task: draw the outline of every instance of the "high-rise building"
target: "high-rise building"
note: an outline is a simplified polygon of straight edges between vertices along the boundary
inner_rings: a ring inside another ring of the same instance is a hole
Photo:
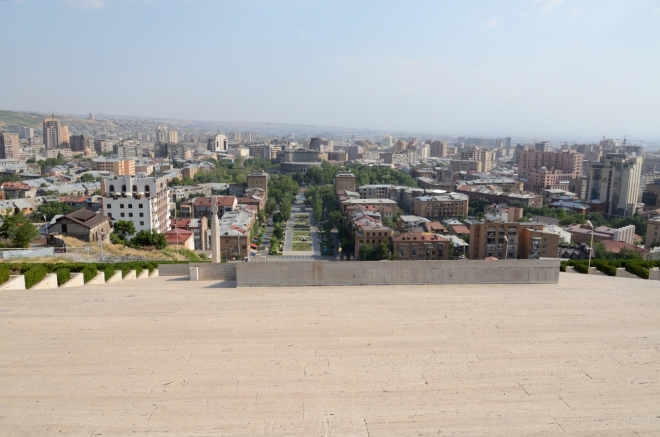
[[[18,134],[20,139],[28,139],[28,140],[34,137],[34,129],[26,126],[16,126],[14,129],[14,133]]]
[[[95,121],[95,117],[93,113],[90,113],[88,118],[89,118],[90,121]]]
[[[62,126],[58,119],[53,117],[51,118],[44,118],[43,127],[43,144],[46,149],[53,149],[63,145],[69,145],[69,134],[67,126]]]
[[[490,171],[492,167],[492,151],[478,147],[470,147],[470,148],[461,150],[460,155],[461,160],[472,160],[476,161],[481,162],[481,171],[486,172]]]
[[[159,126],[157,127],[156,138],[156,142],[161,143],[167,143],[169,139],[167,126]]]
[[[392,148],[393,144],[393,139],[391,135],[387,135],[383,138],[382,147],[383,148],[387,149]]]
[[[551,147],[550,142],[546,141],[542,142],[540,142],[535,144],[535,150],[545,152],[549,152],[552,150]]]
[[[179,141],[178,136],[178,132],[176,131],[168,131],[168,138],[167,142],[172,143],[178,143]]]
[[[252,132],[244,132],[242,135],[242,139],[246,142],[253,142],[257,141],[257,138],[256,133]]]
[[[109,152],[113,152],[113,148],[109,141],[107,140],[99,139],[94,141],[94,148],[98,154],[106,153]]]
[[[74,135],[70,137],[70,147],[72,152],[80,152],[84,151],[87,145],[86,137],[83,135]]]
[[[639,188],[643,158],[639,156],[630,156],[623,154],[607,154],[603,162],[597,163],[591,163],[587,181],[587,201],[593,201],[598,200],[605,203],[604,214],[610,216],[627,217],[635,213],[639,195]]]
[[[429,153],[430,153],[430,157],[440,157],[442,158],[447,157],[447,143],[444,141],[434,141],[429,144],[430,148]]]
[[[167,177],[158,178],[131,176],[113,176],[102,181],[101,188],[103,199],[103,213],[111,219],[133,221],[136,231],[147,230],[154,230],[159,233],[164,233],[169,230],[170,220],[170,211],[168,198]]]
[[[543,151],[539,149],[532,149],[534,150],[518,151],[519,175],[524,181],[526,190],[538,192],[544,189],[567,188],[571,180],[580,177],[582,173],[583,155],[574,151],[565,151],[561,152]]]
[[[6,159],[11,158],[16,159],[20,159],[20,146],[19,135],[15,133],[0,133],[0,159]]]
[[[469,259],[478,260],[493,257],[500,259],[558,258],[560,235],[546,229],[542,223],[529,223],[507,222],[497,220],[489,222],[470,225],[470,236]]]
[[[219,134],[208,138],[207,143],[207,147],[209,151],[214,152],[223,152],[228,150],[228,140],[226,136],[221,134]]]
[[[320,152],[324,152],[323,147],[324,146],[328,145],[328,141],[326,139],[319,137],[312,137],[310,141],[310,149],[313,150]]]

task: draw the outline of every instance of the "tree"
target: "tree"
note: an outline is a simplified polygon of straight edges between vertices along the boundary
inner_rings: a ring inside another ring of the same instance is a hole
[[[94,182],[95,179],[94,179],[93,175],[89,173],[86,173],[81,176],[80,181],[81,182],[85,183],[90,182]]]
[[[257,216],[258,216],[258,220],[260,224],[265,222],[266,220],[266,212],[263,210],[259,210]]]
[[[17,248],[28,248],[31,241],[39,235],[38,229],[21,213],[9,216],[10,210],[7,210],[7,212],[3,222],[0,228],[0,237],[11,240],[13,246]]]
[[[272,198],[269,198],[265,206],[265,210],[268,215],[271,216],[275,212],[277,205],[275,199],[271,197]]]
[[[66,203],[54,202],[50,202],[40,205],[37,209],[37,215],[41,216],[46,214],[46,219],[49,221],[53,219],[57,215],[64,215],[69,213],[74,210]]]
[[[343,219],[343,215],[340,211],[336,210],[331,212],[330,211],[329,217],[332,224],[336,225],[342,221]]]
[[[167,248],[167,241],[165,235],[157,232],[154,230],[149,231],[143,230],[136,233],[134,237],[130,241],[130,246],[138,248],[153,248],[161,250]]]
[[[130,239],[136,232],[136,230],[133,222],[129,221],[120,220],[120,221],[115,222],[113,229],[114,234],[115,234],[124,241]]]
[[[313,214],[316,221],[318,221],[322,218],[323,212],[323,206],[320,198],[316,196],[316,198],[313,205]]]

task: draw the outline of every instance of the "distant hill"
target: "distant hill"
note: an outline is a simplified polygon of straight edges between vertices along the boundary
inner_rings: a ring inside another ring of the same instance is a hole
[[[15,126],[25,126],[40,130],[43,128],[43,118],[49,116],[49,114],[36,113],[32,112],[18,112],[14,111],[0,110],[0,131],[9,131]],[[65,115],[55,114],[64,126],[72,124],[100,126],[105,125],[105,121],[93,121],[86,119],[73,117]]]

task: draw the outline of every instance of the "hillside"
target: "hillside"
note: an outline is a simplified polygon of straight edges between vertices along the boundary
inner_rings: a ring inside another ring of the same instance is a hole
[[[43,128],[43,119],[49,115],[29,112],[23,112],[0,110],[0,131],[11,131],[14,126],[25,126],[40,130]],[[90,126],[101,127],[105,126],[105,121],[93,121],[86,119],[55,114],[62,124],[66,126]],[[111,121],[110,127],[117,127]]]

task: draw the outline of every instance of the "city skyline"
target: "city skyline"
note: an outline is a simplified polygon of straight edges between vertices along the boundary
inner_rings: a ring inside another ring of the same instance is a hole
[[[443,135],[520,136],[555,138],[609,137],[651,141],[660,139],[657,127],[660,61],[653,42],[659,39],[660,1],[605,1],[595,5],[575,0],[496,1],[487,5],[420,2],[411,5],[397,2],[334,2],[331,6],[315,1],[283,5],[272,2],[146,1],[79,0],[44,2],[0,2],[9,37],[0,44],[14,67],[3,71],[0,85],[5,109],[68,113],[132,114],[157,118],[334,126],[388,132],[425,132]],[[28,14],[34,26],[22,33]],[[45,50],[45,40],[58,50]]]

